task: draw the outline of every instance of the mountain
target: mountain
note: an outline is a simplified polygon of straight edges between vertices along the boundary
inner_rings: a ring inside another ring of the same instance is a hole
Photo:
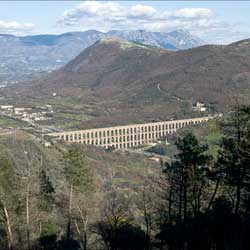
[[[35,81],[17,85],[7,89],[1,96],[6,96],[6,100],[24,104],[34,105],[38,103],[50,104],[56,106],[62,116],[67,112],[68,116],[79,115],[77,121],[80,127],[87,125],[119,124],[155,120],[163,120],[193,115],[191,111],[191,104],[197,101],[204,102],[209,109],[221,112],[227,110],[236,98],[249,102],[250,98],[250,39],[235,44],[219,46],[207,45],[183,51],[170,51],[152,46],[129,42],[116,38],[103,38],[79,54],[76,58],[60,69],[51,73],[47,76]]]
[[[9,35],[0,35],[0,57],[1,63],[0,72],[0,76],[3,75],[2,80],[0,77],[0,82],[7,81],[29,79],[31,75],[39,75],[42,73],[50,71],[58,68],[65,64],[76,56],[85,48],[91,45],[102,37],[102,33],[97,31],[90,31],[92,30],[84,32],[77,32],[67,33],[60,35],[43,35],[20,37]]]
[[[151,45],[163,48],[170,50],[180,50],[192,48],[197,47],[205,43],[204,42],[204,41],[192,35],[187,31],[183,30],[176,30],[168,33],[160,32],[148,32],[144,30],[128,31],[119,31],[113,30],[115,31],[110,31],[106,34],[109,36],[113,36],[129,41],[136,42],[144,44]]]
[[[11,83],[17,80],[29,79],[33,75],[40,76],[40,75],[49,71],[54,70],[64,65],[78,55],[84,49],[92,45],[97,41],[104,37],[113,36],[118,37],[130,41],[147,44],[173,50],[185,49],[195,47],[201,45],[203,42],[198,38],[185,31],[179,30],[168,33],[153,32],[149,32],[141,30],[133,31],[112,31],[105,33],[95,30],[90,30],[83,32],[76,32],[66,33],[59,35],[41,35],[20,37],[11,35],[0,35],[0,84],[7,81]]]

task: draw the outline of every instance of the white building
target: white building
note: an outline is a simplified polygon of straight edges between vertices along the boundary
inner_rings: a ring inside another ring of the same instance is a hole
[[[1,105],[1,107],[0,105],[1,109],[8,110],[9,109],[13,109],[13,106],[11,105]]]
[[[196,102],[196,104],[197,105],[193,106],[193,110],[195,111],[204,112],[208,109],[205,107],[205,104],[200,102]]]

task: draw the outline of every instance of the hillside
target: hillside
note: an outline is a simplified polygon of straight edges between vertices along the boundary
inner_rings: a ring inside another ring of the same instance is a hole
[[[96,190],[98,192],[105,192],[105,186],[112,180],[113,185],[119,189],[129,190],[133,192],[142,187],[144,182],[151,176],[158,173],[159,169],[157,164],[140,154],[132,154],[128,152],[119,152],[105,151],[104,149],[91,146],[81,145],[76,146],[80,149],[85,156],[85,164],[90,168],[94,175]],[[64,180],[63,171],[63,163],[62,161],[63,153],[72,148],[72,146],[61,143],[57,143],[48,148],[44,147],[39,138],[29,133],[21,131],[16,131],[5,129],[0,129],[0,145],[1,157],[9,159],[15,166],[17,171],[22,172],[29,164],[30,156],[32,159],[32,168],[36,168],[35,172],[43,165],[49,173],[55,187],[60,188],[60,186]],[[61,192],[58,188],[57,192]]]
[[[250,93],[249,89],[250,71],[249,73],[250,59],[249,41],[244,41],[225,46],[208,45],[188,50],[173,52],[155,47],[129,42],[115,38],[104,38],[85,50],[73,60],[60,69],[39,80],[16,86],[3,93],[10,103],[15,97],[15,102],[27,104],[42,103],[50,103],[65,113],[85,115],[88,119],[77,123],[77,127],[86,126],[95,126],[107,124],[118,124],[154,120],[164,120],[181,116],[196,115],[191,113],[191,103],[197,101],[203,101],[210,109],[222,112],[229,108],[234,103],[235,98],[248,102]],[[56,92],[56,97],[51,95]]]
[[[119,37],[129,41],[133,41],[143,43],[173,50],[185,49],[195,47],[203,43],[199,38],[192,35],[186,31],[178,30],[169,33],[159,32],[148,32],[144,30],[128,31],[117,31],[115,30],[105,33],[95,30],[88,30],[83,32],[72,32],[56,35],[38,35],[21,37],[12,35],[0,34],[0,59],[1,63],[0,72],[0,85],[12,84],[18,81],[26,80],[33,76],[39,76],[45,73],[59,68],[64,65],[78,55],[84,49],[92,45],[101,38],[110,36]]]
[[[150,178],[155,175],[157,176],[160,170],[159,165],[149,160],[141,155],[122,152],[108,152],[103,149],[89,146],[77,146],[82,152],[85,157],[85,164],[91,171],[93,175],[94,185],[93,195],[97,195],[99,198],[98,202],[101,202],[102,198],[110,189],[110,185],[112,184],[113,188],[125,192],[129,195],[133,196],[137,194],[138,190],[142,189],[144,184],[150,182]],[[44,147],[35,136],[22,131],[13,132],[13,130],[4,130],[0,129],[0,143],[1,159],[8,159],[14,166],[17,174],[21,175],[27,172],[28,167],[30,167],[32,172],[36,174],[43,168],[47,171],[54,187],[58,198],[62,196],[65,191],[67,191],[67,186],[63,170],[63,153],[72,148],[72,146],[61,144],[55,144],[48,148]],[[29,164],[31,160],[33,164]]]

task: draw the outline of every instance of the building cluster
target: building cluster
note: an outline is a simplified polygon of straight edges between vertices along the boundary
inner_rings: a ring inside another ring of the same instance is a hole
[[[17,81],[11,80],[13,81],[4,81],[0,82],[0,88],[4,88],[8,85],[12,85],[18,83],[18,81]]]
[[[51,119],[49,116],[49,114],[54,112],[51,105],[39,106],[33,108],[29,107],[15,107],[12,105],[1,105],[0,108],[1,113],[4,115],[8,116],[25,121],[31,122],[38,121],[42,121]]]

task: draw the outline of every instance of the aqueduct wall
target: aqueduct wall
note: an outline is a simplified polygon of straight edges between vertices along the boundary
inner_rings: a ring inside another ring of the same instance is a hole
[[[206,122],[213,117],[200,117],[202,118],[197,118],[167,121],[139,124],[119,126],[91,129],[72,131],[58,132],[48,134],[51,136],[56,137],[60,140],[72,143],[77,143],[93,145],[100,146],[107,148],[112,146],[118,149],[123,149],[141,145],[151,143],[161,137],[175,132],[179,129],[192,124],[198,124],[204,122]]]

